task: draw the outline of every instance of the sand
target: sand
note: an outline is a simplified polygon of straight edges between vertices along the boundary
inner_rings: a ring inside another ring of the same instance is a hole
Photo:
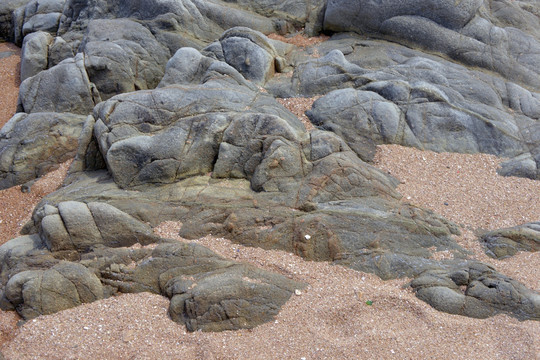
[[[308,262],[292,254],[245,247],[221,238],[206,237],[195,241],[226,257],[246,262],[309,284],[306,288],[290,299],[273,322],[264,324],[254,329],[216,333],[187,333],[184,327],[171,321],[167,315],[168,300],[162,296],[149,294],[125,294],[46,316],[42,316],[17,326],[18,316],[13,312],[0,312],[0,348],[6,359],[341,359],[536,359],[540,357],[540,321],[519,321],[504,315],[482,320],[441,313],[416,298],[406,285],[409,279],[383,281],[375,276],[323,262]],[[495,171],[501,160],[485,155],[438,154],[395,146],[380,146],[376,158],[377,165],[402,181],[398,189],[403,195],[403,201],[435,210],[462,226],[463,235],[456,239],[465,247],[473,251],[477,259],[491,263],[502,272],[520,280],[535,290],[539,289],[540,253],[522,253],[503,261],[487,258],[473,235],[480,228],[488,230],[540,219],[539,199],[540,182],[523,179],[499,177]],[[64,165],[60,170],[39,180],[33,187],[30,194],[24,194],[16,187],[0,192],[3,206],[0,215],[2,241],[15,236],[32,211],[29,196],[35,196],[34,202],[60,185],[68,164]],[[0,82],[3,88],[15,92],[3,96],[0,113],[11,116],[16,100],[16,88],[5,84],[16,84],[18,56],[0,59]],[[176,235],[181,224],[167,221],[154,230],[159,234],[185,242]],[[296,113],[314,100],[293,98],[281,102]]]

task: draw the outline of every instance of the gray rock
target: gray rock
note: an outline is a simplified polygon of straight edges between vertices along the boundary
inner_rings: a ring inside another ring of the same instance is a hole
[[[304,62],[297,65],[292,80],[292,88],[294,93],[305,96],[310,96],[327,93],[332,90],[360,86],[368,81],[362,76],[366,71],[362,68],[346,60],[342,52],[338,50],[333,50],[321,58]]]
[[[80,264],[68,262],[60,262],[50,269],[44,271],[38,270],[29,270],[18,273],[11,278],[5,286],[5,296],[17,309],[20,315],[27,319],[31,319],[41,315],[47,315],[85,303],[91,302],[103,298],[103,291],[101,281],[89,270]]]
[[[226,31],[220,38],[221,51],[225,62],[232,66],[242,74],[247,79],[261,85],[263,84],[273,76],[276,69],[276,63],[277,52],[266,36],[259,32],[246,28],[240,27],[236,27]]]
[[[77,140],[80,134],[84,120],[84,116],[67,113],[36,113],[30,114],[18,113],[0,130],[0,188],[3,189],[27,182],[57,168],[59,164],[68,160],[74,156],[78,147]]]
[[[519,251],[527,251],[534,252],[540,250],[540,222],[533,222],[513,227],[495,230],[484,234],[480,237],[480,240],[486,248],[486,254],[492,257],[501,259],[514,255]]]
[[[53,37],[48,33],[40,31],[28,35],[24,38],[21,54],[21,65],[20,74],[21,81],[33,76],[48,68],[48,58],[49,48],[53,41]]]
[[[504,313],[520,319],[540,319],[540,295],[528,289],[518,282],[498,273],[492,268],[486,265],[473,263],[465,267],[444,271],[428,271],[422,274],[411,282],[411,286],[415,291],[417,296],[431,305],[438,310],[454,314],[478,318],[486,318],[500,313]]]
[[[521,175],[536,178],[538,165],[535,158],[540,152],[540,128],[538,124],[538,94],[512,83],[505,83],[494,77],[469,70],[462,66],[422,56],[416,53],[394,46],[386,51],[401,51],[392,65],[384,65],[378,70],[369,71],[347,60],[339,50],[333,50],[321,59],[311,60],[297,65],[291,84],[292,93],[308,90],[306,95],[327,94],[313,104],[313,108],[307,113],[313,123],[323,129],[331,130],[343,137],[362,159],[371,161],[376,144],[393,143],[441,152],[442,151],[472,153],[482,152],[511,158],[516,157],[503,168],[503,173]],[[336,46],[345,48],[347,42],[352,48],[360,44],[354,38],[336,40]],[[353,52],[348,57],[362,65],[362,56]],[[363,49],[372,46],[376,48],[381,45],[363,41]],[[330,40],[324,48],[332,48]],[[525,164],[522,159],[529,159]]]
[[[273,274],[245,265],[236,265],[236,266],[205,273],[193,277],[189,276],[177,276],[167,281],[165,288],[172,294],[169,314],[173,320],[185,324],[189,331],[220,331],[254,327],[259,324],[272,320],[294,291],[300,288],[304,288],[304,284],[296,284],[284,277]]]
[[[41,31],[47,32],[55,36],[60,22],[61,15],[63,11],[66,0],[32,0],[23,7],[18,8],[14,15],[14,41],[19,44],[22,42],[25,36],[34,32]]]
[[[234,85],[242,85],[255,91],[257,89],[251,84],[234,68],[226,63],[201,54],[198,50],[189,47],[185,47],[178,50],[167,63],[164,76],[158,86],[159,88],[174,84],[181,85],[205,83],[209,78],[216,76],[224,80],[229,81]]]
[[[99,94],[89,79],[84,66],[84,55],[80,52],[75,58],[64,60],[59,64],[34,76],[23,81],[20,86],[18,105],[18,111],[27,113],[46,112],[67,112],[75,114],[86,115],[91,113],[95,104],[101,101]]]
[[[14,41],[13,13],[16,9],[24,6],[31,0],[5,0],[0,3],[0,38],[9,41]]]
[[[75,250],[79,252],[87,252],[96,246],[102,245],[108,247],[128,247],[136,243],[144,245],[156,242],[157,238],[153,234],[151,228],[112,206],[103,203],[93,202],[87,204],[70,201],[59,203],[57,212],[44,213],[40,220],[41,235],[49,249],[53,252]]]
[[[462,1],[456,6],[440,0],[371,2],[365,1],[335,0],[328,3],[324,19],[324,29],[330,31],[354,31],[359,33],[376,34],[408,44],[444,54],[464,63],[496,71],[505,77],[517,82],[540,88],[540,81],[538,81],[538,55],[540,48],[539,39],[512,27],[498,27],[489,21],[490,14],[485,15],[479,10],[483,2],[479,0]],[[522,52],[526,52],[532,56],[520,57]],[[491,55],[486,57],[486,53]]]
[[[81,48],[85,55],[84,64],[91,82],[95,84],[103,101],[117,94],[138,90],[155,88],[163,77],[165,65],[170,57],[169,51],[158,42],[149,30],[137,22],[127,19],[117,19],[113,20],[90,20]]]
[[[497,169],[497,173],[502,176],[511,176],[522,177],[532,179],[538,179],[540,175],[538,167],[536,162],[533,157],[530,153],[526,153],[517,156],[509,160],[505,161],[501,164],[500,168]]]

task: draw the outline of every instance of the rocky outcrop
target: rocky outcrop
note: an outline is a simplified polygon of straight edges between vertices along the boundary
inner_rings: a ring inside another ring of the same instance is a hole
[[[540,222],[533,222],[509,228],[500,229],[483,234],[480,239],[486,249],[486,254],[492,257],[501,259],[515,255],[519,251],[525,251],[534,252],[540,250]]]
[[[539,38],[528,34],[517,28],[509,26],[502,27],[494,24],[491,20],[493,16],[482,0],[460,1],[457,5],[446,1],[432,0],[412,1],[391,0],[382,2],[339,0],[333,0],[328,2],[324,20],[324,29],[328,31],[353,31],[363,34],[377,35],[446,55],[468,65],[478,66],[498,73],[511,80],[524,83],[538,89],[540,85],[538,78],[538,56],[540,52]],[[505,6],[530,19],[532,14],[517,5],[506,3]],[[525,51],[527,56],[521,56]]]
[[[282,276],[222,258],[202,246],[155,237],[151,228],[166,220],[181,221],[180,235],[188,240],[211,234],[250,246],[290,251],[309,260],[329,261],[386,278],[410,277],[417,296],[441,311],[479,318],[504,313],[522,319],[539,319],[539,295],[488,266],[469,259],[470,254],[453,240],[459,227],[435,213],[400,201],[396,180],[369,164],[377,144],[392,143],[437,151],[482,152],[510,158],[499,172],[538,179],[540,172],[540,110],[537,19],[520,6],[492,0],[487,8],[481,0],[451,4],[435,0],[366,2],[289,0],[281,3],[260,1],[105,1],[50,1],[10,2],[0,13],[15,19],[8,36],[24,38],[22,83],[17,114],[0,133],[1,172],[6,187],[37,177],[75,151],[63,143],[79,144],[65,185],[39,203],[22,236],[0,246],[0,305],[30,318],[123,292],[149,291],[170,297],[170,316],[191,330],[217,331],[253,327],[272,318],[300,284]],[[484,236],[486,246],[498,257],[529,247],[531,226]],[[307,33],[354,31],[377,39],[341,32],[317,46],[299,48],[266,38],[267,33],[286,34],[304,26]],[[321,96],[307,114],[317,128],[310,131],[273,97]],[[48,136],[48,142],[28,140],[28,127]],[[434,259],[434,251],[448,251],[454,258],[441,261]],[[291,76],[274,76],[292,69]],[[525,22],[514,20],[523,14]]]
[[[14,308],[27,320],[42,314],[49,314],[108,296],[118,291],[127,292],[148,291],[168,296],[171,300],[170,313],[173,320],[186,324],[188,330],[218,331],[250,328],[272,319],[294,291],[305,286],[287,278],[222,258],[202,246],[161,239],[153,235],[151,228],[112,206],[102,203],[62,202],[56,207],[47,205],[38,211],[40,235],[23,236],[10,241],[0,247],[0,275],[4,283],[1,304],[4,309]],[[140,247],[128,249],[134,243]]]

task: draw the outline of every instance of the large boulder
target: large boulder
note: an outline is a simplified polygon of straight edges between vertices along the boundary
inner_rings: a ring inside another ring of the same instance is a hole
[[[21,81],[33,76],[48,68],[48,60],[49,48],[53,42],[53,37],[48,33],[39,31],[26,36],[24,39],[21,52],[21,58],[20,77]]]
[[[97,202],[85,203],[69,201],[60,203],[56,207],[45,206],[38,215],[41,223],[40,230],[41,236],[44,240],[47,248],[53,252],[69,251],[86,252],[95,246],[118,247],[128,247],[135,244],[145,245],[156,242],[157,238],[153,235],[152,230],[149,226],[133,218],[127,214],[107,204]]]
[[[181,243],[155,237],[150,228],[119,210],[105,203],[90,203],[64,202],[55,207],[47,205],[39,210],[37,214],[41,236],[24,236],[10,241],[0,247],[1,271],[2,284],[0,305],[4,309],[16,309],[23,318],[28,319],[62,310],[109,296],[119,291],[126,292],[149,291],[171,297],[170,313],[173,320],[185,324],[189,331],[203,330],[208,331],[233,330],[252,327],[271,320],[296,289],[304,288],[305,284],[299,283],[282,276],[224,259],[200,245]],[[163,243],[150,247],[143,246],[157,242]],[[127,249],[132,244],[144,245]]]
[[[155,88],[163,77],[165,66],[170,56],[169,51],[158,42],[150,31],[142,25],[129,19],[116,19],[112,20],[93,20],[89,22],[81,47],[84,54],[84,65],[91,82],[95,84],[103,101],[117,94],[138,90]]]
[[[31,114],[17,113],[0,131],[0,188],[3,189],[30,181],[47,173],[57,168],[59,164],[73,158],[78,148],[77,140],[81,132],[85,116],[66,113],[44,113],[40,112]]]
[[[92,113],[93,107],[101,100],[98,92],[94,84],[90,82],[84,64],[84,55],[80,53],[73,58],[64,60],[59,64],[32,77],[27,79],[21,83],[18,102],[18,111],[27,113],[46,112],[67,112],[75,114],[84,115]]]
[[[257,84],[262,85],[273,76],[280,61],[276,50],[265,35],[257,31],[243,27],[235,27],[224,32],[216,46],[210,45],[209,49],[217,59],[224,61],[236,69],[247,79],[252,81]]]

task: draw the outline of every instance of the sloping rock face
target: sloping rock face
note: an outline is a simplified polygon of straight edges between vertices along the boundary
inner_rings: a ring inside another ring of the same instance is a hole
[[[453,241],[459,227],[435,213],[404,203],[395,189],[397,180],[370,165],[377,144],[392,143],[437,151],[482,152],[510,158],[501,169],[502,174],[540,178],[540,113],[537,6],[495,1],[460,1],[458,5],[444,1],[256,1],[55,1],[8,2],[0,7],[2,36],[24,44],[18,113],[0,132],[0,186],[9,187],[30,180],[77,153],[64,186],[39,203],[22,236],[0,246],[0,306],[16,310],[27,319],[123,292],[149,291],[170,297],[170,316],[191,330],[218,331],[252,327],[272,319],[295,290],[306,286],[288,278],[220,257],[202,246],[155,237],[151,229],[164,221],[181,221],[180,236],[191,240],[210,234],[249,246],[290,251],[309,260],[332,262],[387,278],[410,277],[418,297],[444,312],[482,318],[504,313],[522,319],[540,319],[540,295],[486,265],[469,259],[469,253]],[[535,250],[527,236],[535,224],[504,230],[483,237],[488,249],[499,257],[521,250]],[[287,34],[302,26],[309,35],[324,29],[335,33],[329,41],[301,49],[266,37],[270,33]],[[320,96],[307,114],[317,129],[310,131],[274,97]],[[454,259],[434,260],[434,251],[449,251]],[[289,70],[292,76],[274,76]]]

